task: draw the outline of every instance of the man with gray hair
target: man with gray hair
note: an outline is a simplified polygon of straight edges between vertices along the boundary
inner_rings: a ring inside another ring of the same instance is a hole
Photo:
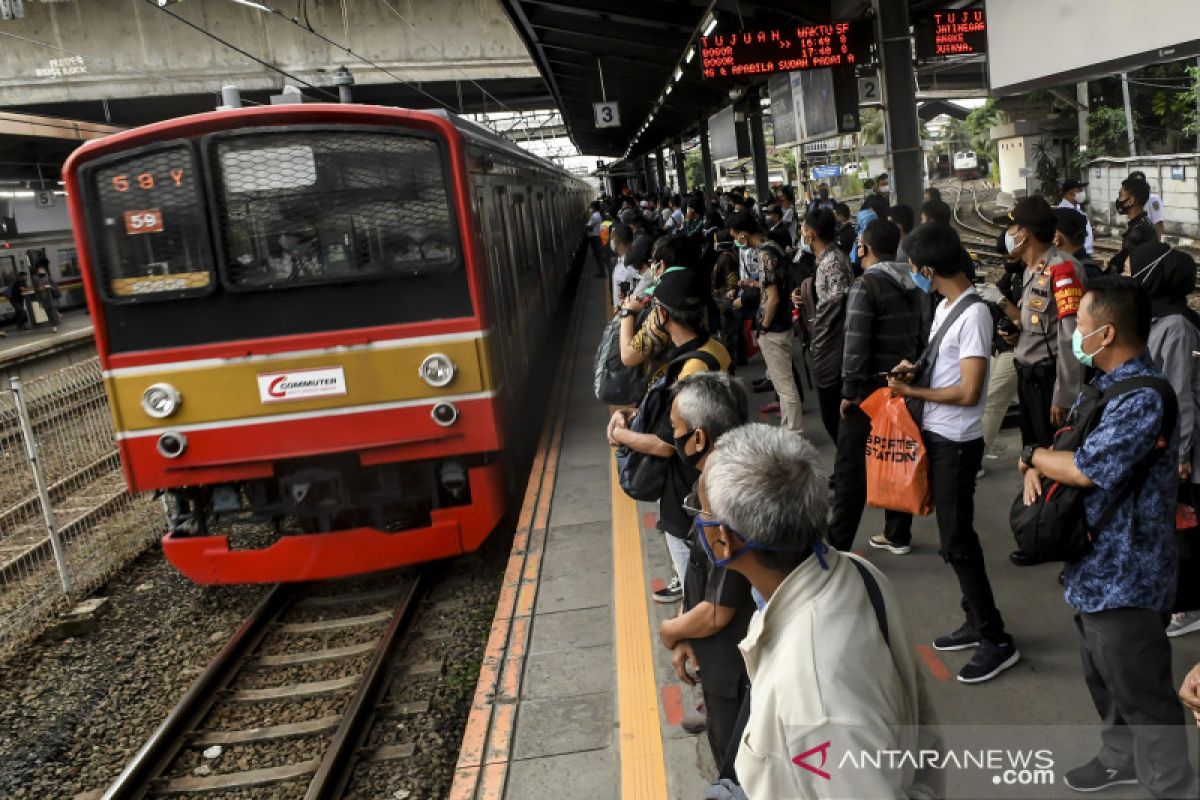
[[[689,539],[690,553],[684,578],[684,612],[660,623],[659,640],[672,654],[672,662],[679,679],[690,686],[698,682],[688,663],[699,667],[706,716],[706,729],[715,764],[721,764],[730,748],[738,715],[748,687],[745,666],[738,650],[738,642],[744,637],[755,608],[749,584],[742,575],[712,566],[692,529]],[[676,385],[670,416],[676,455],[684,469],[672,472],[688,482],[680,497],[691,492],[718,437],[748,421],[747,395],[741,382],[723,373],[706,372],[685,379]],[[693,494],[684,498],[683,509],[693,516],[698,508]]]
[[[826,546],[822,539],[827,502],[827,480],[816,467],[816,450],[805,439],[772,426],[752,423],[724,434],[706,463],[699,486],[698,536],[713,563],[742,574],[766,600],[740,645],[752,686],[749,715],[736,761],[736,772],[749,799],[829,797],[828,747],[835,740],[838,751],[918,750],[917,725],[931,722],[919,708],[920,682],[899,605],[888,579],[864,561]],[[837,796],[861,798],[925,797],[931,790],[919,782],[911,760],[901,759],[899,764],[838,770]]]

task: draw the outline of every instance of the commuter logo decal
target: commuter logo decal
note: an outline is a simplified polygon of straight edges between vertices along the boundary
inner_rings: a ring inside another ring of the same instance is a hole
[[[827,741],[796,756],[791,760],[794,764],[826,780],[831,780],[831,775],[823,769],[827,761],[828,751],[831,745],[831,740]],[[817,755],[818,753],[820,757],[820,762],[815,766],[807,760]]]
[[[273,403],[333,396],[342,396],[347,393],[343,367],[322,368],[275,373],[260,373],[257,377],[261,403]]]

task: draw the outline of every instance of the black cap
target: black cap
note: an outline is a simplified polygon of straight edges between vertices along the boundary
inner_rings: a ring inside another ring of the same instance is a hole
[[[653,294],[654,298],[668,309],[675,311],[700,308],[701,304],[701,290],[698,277],[692,269],[679,269],[665,271],[655,286]]]
[[[1012,212],[1010,211],[993,216],[992,223],[1007,228],[1014,223]]]
[[[1082,242],[1085,237],[1087,222],[1086,216],[1072,208],[1059,207],[1052,210],[1056,219],[1056,230],[1060,232],[1069,240],[1073,242]]]
[[[1134,249],[1129,258],[1131,274],[1142,284],[1151,302],[1152,315],[1156,317],[1185,312],[1187,308],[1187,297],[1196,289],[1196,264],[1193,258],[1185,252],[1160,242],[1148,242]]]
[[[1056,228],[1056,218],[1053,210],[1046,200],[1039,196],[1030,196],[1018,201],[1011,213],[1012,223],[1028,229],[1039,241],[1047,243],[1052,242]]]
[[[1062,185],[1061,194],[1065,194],[1073,190],[1087,186],[1087,182],[1083,182],[1073,179],[1067,179]]]

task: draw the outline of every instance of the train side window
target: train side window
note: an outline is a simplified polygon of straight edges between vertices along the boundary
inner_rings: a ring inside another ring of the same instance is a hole
[[[70,277],[75,277],[80,274],[77,254],[74,248],[68,249],[59,249],[57,252],[57,258],[59,279]]]
[[[11,255],[6,256],[0,256],[0,290],[6,290],[12,284],[16,277],[17,269],[16,257]]]

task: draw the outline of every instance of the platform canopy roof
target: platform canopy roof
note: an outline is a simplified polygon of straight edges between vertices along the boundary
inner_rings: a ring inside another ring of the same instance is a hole
[[[870,11],[870,0],[633,0],[499,0],[526,44],[562,114],[571,139],[583,154],[612,157],[623,155],[653,110],[662,101],[646,132],[633,144],[632,156],[694,129],[700,118],[709,116],[730,102],[730,90],[766,82],[761,76],[739,84],[731,80],[706,81],[701,73],[698,53],[689,63],[687,55],[708,27],[727,32],[793,24],[808,24],[861,17]],[[980,59],[969,62],[939,64],[937,70],[920,70],[918,86],[960,92],[963,86],[974,85],[983,94]],[[621,127],[596,128],[593,104],[605,100],[618,102]],[[981,4],[970,0],[909,0],[910,11],[914,16],[938,8],[964,8]]]

